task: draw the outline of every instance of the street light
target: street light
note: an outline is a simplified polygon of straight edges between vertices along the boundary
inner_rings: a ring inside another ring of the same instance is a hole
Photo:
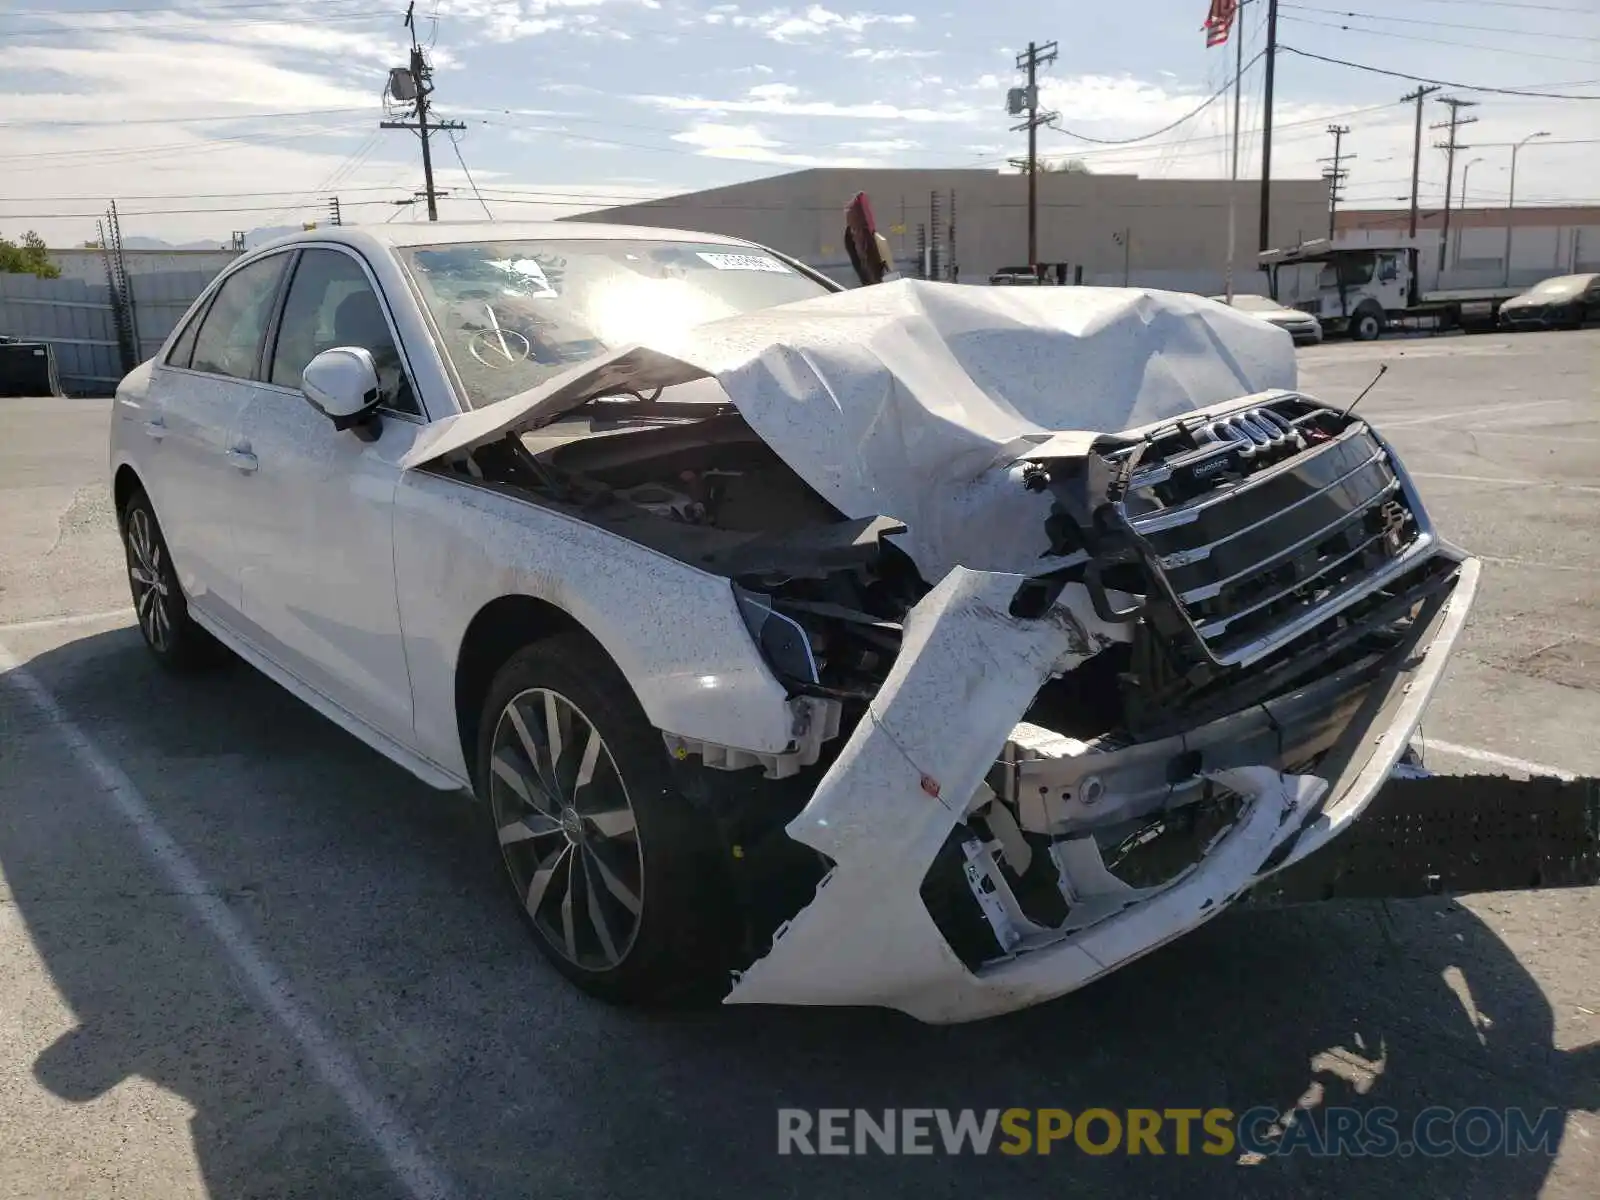
[[[1504,258],[1504,274],[1503,285],[1509,286],[1511,267],[1511,259],[1514,213],[1514,202],[1517,154],[1521,147],[1531,140],[1551,136],[1547,131],[1541,131],[1529,135],[1512,146],[1507,212]]]
[[[1480,157],[1468,162],[1463,169],[1461,193],[1457,209],[1458,214],[1464,215],[1464,211],[1466,204],[1468,180],[1472,166],[1485,160]],[[1465,230],[1458,227],[1456,238],[1454,261],[1455,267],[1459,269],[1461,256],[1461,247]]]

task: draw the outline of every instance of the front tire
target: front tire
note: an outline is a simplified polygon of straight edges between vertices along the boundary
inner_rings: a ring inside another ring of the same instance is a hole
[[[166,542],[147,495],[141,490],[135,490],[122,510],[120,521],[136,618],[146,646],[162,667],[179,673],[201,669],[216,662],[217,643],[189,616],[188,605],[178,580]]]
[[[1383,332],[1384,318],[1381,312],[1373,308],[1367,308],[1357,312],[1351,322],[1350,331],[1353,340],[1363,342],[1376,340]]]
[[[664,741],[648,721],[621,672],[593,642],[581,634],[565,634],[525,647],[505,664],[490,687],[479,726],[476,787],[487,813],[513,895],[542,952],[562,974],[596,997],[613,1002],[655,1004],[715,999],[727,990],[732,923],[723,867],[711,818],[694,810],[672,784]]]

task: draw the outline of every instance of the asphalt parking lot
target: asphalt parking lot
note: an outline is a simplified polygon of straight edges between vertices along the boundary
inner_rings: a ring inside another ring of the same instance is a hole
[[[476,815],[465,801],[431,792],[244,667],[182,684],[155,671],[133,629],[105,477],[107,401],[0,401],[0,1197],[238,1197],[1107,1196],[1593,1197],[1600,1162],[1600,888],[1230,914],[1077,995],[981,1025],[930,1029],[888,1012],[727,1009],[687,1013],[630,1013],[584,999],[543,965],[503,895]],[[1384,361],[1391,369],[1361,408],[1396,439],[1443,532],[1485,559],[1485,579],[1466,639],[1424,726],[1429,766],[1442,773],[1600,769],[1600,331],[1331,344],[1302,351],[1303,385],[1330,400],[1353,399]],[[778,1157],[777,1108],[1287,1108],[1294,1106],[1557,1108],[1566,1114],[1558,1155],[1355,1158],[1086,1155],[1064,1145],[1047,1157]]]

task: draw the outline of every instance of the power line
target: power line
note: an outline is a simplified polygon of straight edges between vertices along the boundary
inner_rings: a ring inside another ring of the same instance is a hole
[[[96,161],[162,157],[174,154],[193,154],[197,149],[228,148],[225,144],[245,142],[266,143],[287,141],[328,133],[336,133],[351,129],[349,125],[335,126],[312,126],[276,134],[251,133],[210,139],[202,143],[192,141],[130,146],[96,147],[71,150],[26,152],[0,155],[0,161],[29,161],[41,159],[80,158],[88,157]]]
[[[1402,33],[1388,30],[1369,29],[1293,16],[1284,16],[1284,20],[1313,26],[1378,37],[1477,50],[1497,54],[1507,54],[1556,61],[1592,64],[1593,60],[1538,52],[1491,46],[1479,43],[1469,43]]]
[[[1284,8],[1336,17],[1340,16],[1376,22],[1397,23],[1461,30],[1544,38],[1565,41],[1600,41],[1600,39],[1570,32],[1557,32],[1446,22],[1417,18],[1398,17],[1359,11],[1336,10],[1293,3],[1283,3]]]
[[[15,9],[0,13],[0,17],[27,16],[48,16],[62,18],[72,18],[91,15],[146,15],[154,13],[191,13],[198,17],[204,17],[214,12],[244,10],[267,9],[280,10],[284,8],[283,0],[247,0],[241,3],[224,3],[200,5],[181,5],[170,8],[144,7],[123,7],[76,9],[63,9],[59,7],[43,9]]]
[[[1419,76],[1414,74],[1390,70],[1352,61],[1306,51],[1281,43],[1277,49],[1305,58],[1386,76],[1461,90],[1546,99],[1581,100],[1600,100],[1600,95],[1576,95],[1468,84]]]
[[[1240,77],[1265,56],[1264,49],[1244,64],[1243,68],[1218,89],[1185,115],[1150,133],[1131,138],[1119,139],[1100,138],[1075,132],[1065,128],[1053,121],[1047,125],[1051,129],[1082,141],[1111,146],[1136,144],[1161,135],[1174,129],[1195,117],[1228,92],[1233,86],[1235,79]]]
[[[491,222],[495,219],[466,165],[459,146],[459,140],[453,132],[449,136],[453,151],[464,174],[486,216]]]
[[[87,34],[135,34],[150,30],[203,30],[218,25],[236,26],[293,24],[288,15],[278,17],[230,18],[197,18],[193,20],[167,21],[142,21],[134,23],[97,25],[58,25],[0,31],[7,38],[20,37],[81,36]],[[384,11],[365,11],[352,13],[320,13],[312,20],[316,23],[340,21],[368,21],[392,17],[392,13]]]
[[[216,115],[189,117],[70,120],[20,120],[0,122],[0,128],[21,127],[29,128],[54,127],[110,128],[131,125],[194,124],[269,120],[313,116],[347,114],[368,111],[364,108],[343,108],[261,113],[257,112],[228,115]]]
[[[1580,7],[1561,6],[1537,3],[1525,3],[1520,0],[1415,0],[1419,3],[1428,3],[1473,6],[1519,10],[1542,11],[1591,16],[1595,15],[1591,9]]]

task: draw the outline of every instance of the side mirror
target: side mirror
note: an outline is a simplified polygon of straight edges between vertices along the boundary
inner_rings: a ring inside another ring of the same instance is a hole
[[[346,430],[365,421],[381,401],[382,396],[373,357],[367,349],[358,347],[336,347],[317,354],[302,372],[301,391],[309,403],[332,422],[336,430]]]

